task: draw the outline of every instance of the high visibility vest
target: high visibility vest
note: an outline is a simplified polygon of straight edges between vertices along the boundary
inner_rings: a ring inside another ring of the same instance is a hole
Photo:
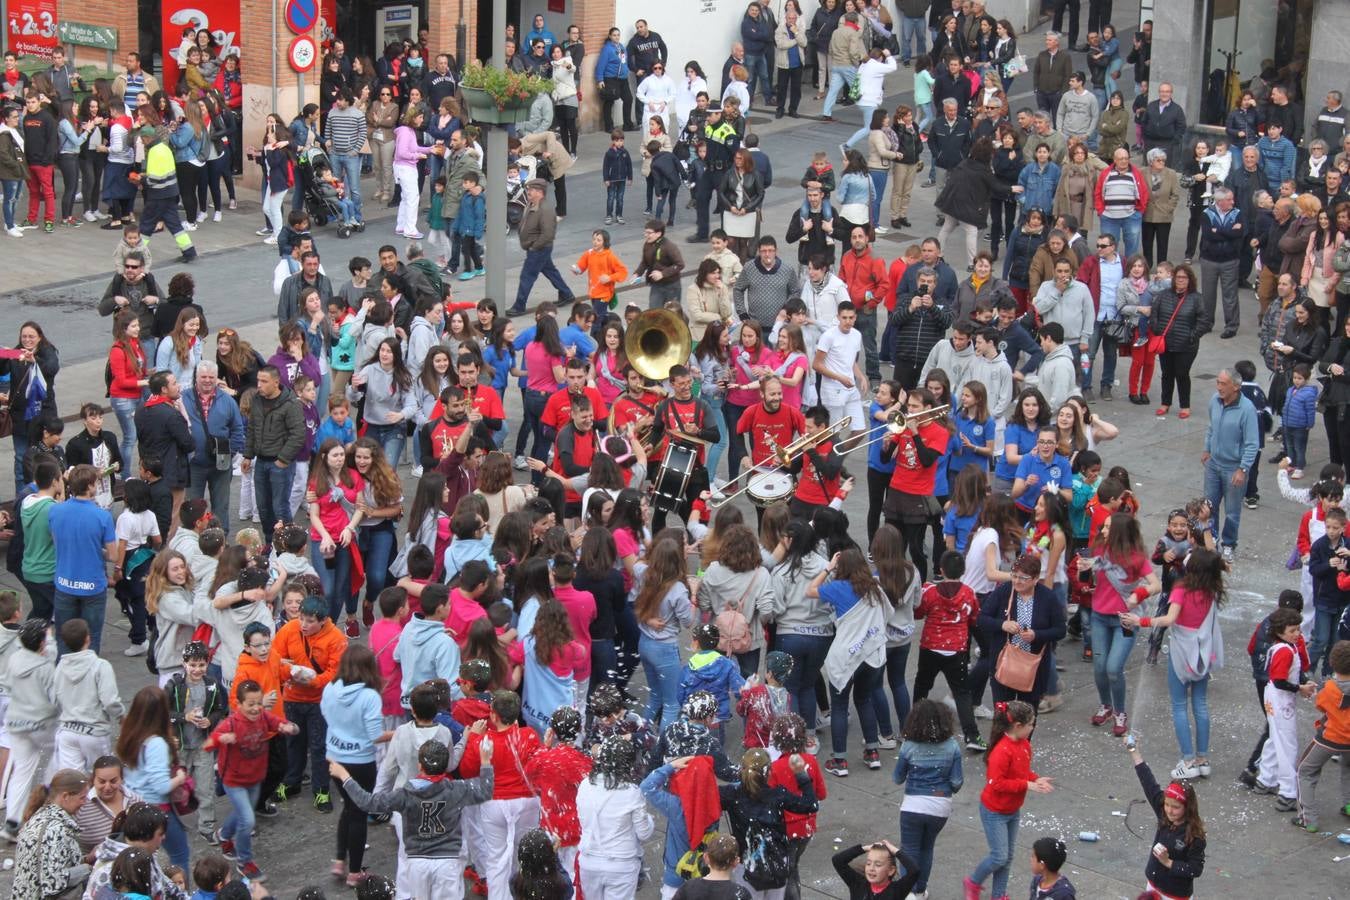
[[[159,140],[152,144],[146,149],[144,168],[144,185],[147,199],[165,199],[176,198],[179,193],[174,156],[172,150],[167,141]]]

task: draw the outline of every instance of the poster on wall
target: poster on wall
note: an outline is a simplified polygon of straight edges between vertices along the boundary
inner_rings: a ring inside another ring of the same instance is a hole
[[[336,36],[337,14],[337,0],[320,0],[319,7],[319,15],[315,37],[325,53],[331,48],[332,43]]]
[[[240,3],[227,0],[162,0],[161,7],[163,41],[160,80],[165,89],[171,91],[177,83],[180,69],[179,49],[183,42],[183,30],[190,27],[195,31],[204,28],[212,32],[220,57],[230,52],[240,53]]]
[[[57,19],[56,0],[8,0],[8,47],[21,55],[50,58],[59,41]]]

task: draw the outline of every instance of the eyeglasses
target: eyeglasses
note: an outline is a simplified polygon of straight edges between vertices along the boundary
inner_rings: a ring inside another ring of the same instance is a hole
[[[1034,580],[1035,576],[1020,572],[1013,572],[1011,575],[1011,579],[1015,581]]]
[[[140,270],[142,267],[136,264],[124,264],[124,271],[129,270],[135,271],[136,270]]]
[[[392,96],[391,92],[387,91],[381,91],[379,95],[379,96],[384,97],[388,97]]]
[[[1057,441],[1053,439],[1037,439],[1037,445],[1053,446],[1057,444]]]
[[[1110,249],[1113,245],[1109,243],[1097,243],[1097,249]]]

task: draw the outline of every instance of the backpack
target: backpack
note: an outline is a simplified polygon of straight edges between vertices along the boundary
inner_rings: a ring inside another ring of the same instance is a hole
[[[792,854],[785,833],[756,821],[751,821],[747,826],[745,838],[744,878],[749,885],[757,890],[771,890],[784,887],[790,876]]]
[[[751,591],[758,583],[759,573],[757,570],[742,595],[734,604],[729,604],[716,616],[714,621],[720,632],[718,650],[724,655],[748,653],[752,644],[752,635],[749,622],[742,610],[743,603]]]

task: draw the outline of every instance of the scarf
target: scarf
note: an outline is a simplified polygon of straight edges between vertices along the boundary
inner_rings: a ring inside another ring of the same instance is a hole
[[[21,131],[4,124],[0,124],[0,134],[10,134],[20,152],[24,152],[24,139]]]
[[[893,128],[887,127],[881,129],[882,133],[886,140],[888,149],[894,152],[899,152],[899,139],[897,134]]]

